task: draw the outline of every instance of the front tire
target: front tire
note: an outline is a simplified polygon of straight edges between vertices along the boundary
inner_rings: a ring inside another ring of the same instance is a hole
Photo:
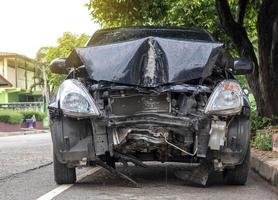
[[[72,184],[76,182],[76,169],[74,168],[68,168],[67,165],[59,162],[55,154],[56,153],[53,153],[53,157],[54,173],[55,182],[60,185],[61,184]]]
[[[250,147],[249,145],[244,159],[242,164],[238,165],[233,169],[227,169],[224,173],[224,179],[226,183],[226,184],[233,185],[245,185],[247,180],[250,166]]]

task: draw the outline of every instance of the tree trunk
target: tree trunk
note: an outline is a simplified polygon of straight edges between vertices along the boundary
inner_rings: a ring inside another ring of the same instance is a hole
[[[216,7],[220,21],[221,25],[234,44],[238,52],[241,57],[245,57],[249,59],[254,62],[255,66],[254,72],[247,76],[248,83],[251,89],[256,101],[258,113],[264,116],[264,104],[265,106],[264,100],[261,95],[261,91],[259,73],[259,67],[256,55],[253,47],[248,37],[246,30],[241,23],[243,20],[241,18],[239,23],[235,21],[231,13],[229,5],[227,0],[216,0]],[[242,9],[240,9],[240,16],[244,16]]]
[[[264,0],[261,6],[259,13],[257,24],[259,48],[259,60],[260,66],[259,70],[260,76],[260,84],[262,88],[261,94],[263,99],[266,103],[264,109],[263,116],[267,116],[270,117],[274,116],[278,116],[278,0]]]

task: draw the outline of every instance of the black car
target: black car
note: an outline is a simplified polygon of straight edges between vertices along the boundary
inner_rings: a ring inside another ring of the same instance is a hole
[[[115,162],[121,162],[126,163],[130,162],[146,168],[146,161],[193,163],[206,169],[208,174],[215,171],[222,173],[227,183],[242,185],[246,182],[249,168],[250,146],[250,108],[248,100],[239,84],[235,79],[233,75],[252,73],[253,64],[244,58],[233,59],[221,43],[216,42],[208,32],[201,29],[169,28],[152,27],[130,27],[99,30],[92,37],[84,48],[76,48],[67,59],[60,58],[53,61],[50,66],[53,73],[68,74],[67,78],[61,85],[49,105],[50,125],[54,149],[54,167],[55,181],[59,184],[67,184],[76,182],[76,167],[98,165],[134,182],[132,179],[118,171]]]

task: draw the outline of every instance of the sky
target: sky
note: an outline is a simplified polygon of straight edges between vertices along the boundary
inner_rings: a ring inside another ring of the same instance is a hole
[[[22,54],[32,58],[35,58],[37,50],[41,47],[46,46],[55,46],[58,38],[62,36],[64,32],[71,32],[77,34],[85,33],[91,36],[99,27],[99,25],[93,22],[86,7],[83,5],[90,0],[0,0],[0,52],[10,52]]]

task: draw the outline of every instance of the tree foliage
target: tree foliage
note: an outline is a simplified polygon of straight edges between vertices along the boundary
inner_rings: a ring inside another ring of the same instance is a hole
[[[50,93],[53,93],[61,83],[64,79],[64,75],[55,74],[50,72],[49,65],[52,60],[56,58],[62,57],[66,57],[70,54],[73,49],[77,47],[83,47],[90,37],[85,34],[79,35],[73,34],[69,32],[65,32],[62,37],[58,38],[57,41],[57,46],[43,47],[39,49],[37,53],[36,59],[38,66],[42,69],[44,66],[47,76],[47,82],[49,89]],[[42,71],[40,70],[38,75],[36,76],[37,78],[37,85],[40,85],[42,88],[44,84],[43,82]]]
[[[126,26],[135,25],[139,26],[141,25],[164,24],[166,20],[167,16],[167,12],[169,9],[170,4],[169,1],[161,0],[155,0],[151,1],[147,0],[94,0],[87,3],[88,8],[92,11],[91,13],[94,18],[99,23],[104,27]]]
[[[172,26],[197,27],[203,28],[211,32],[215,38],[224,42],[232,48],[229,38],[225,35],[217,16],[217,12],[215,8],[215,0],[138,0],[92,0],[87,3],[88,8],[91,12],[93,19],[103,27],[105,28],[125,26],[143,26],[147,25]],[[248,21],[248,30],[253,38],[256,34],[256,25],[254,19],[252,22],[254,12],[247,15],[246,21]],[[234,0],[230,1],[232,10],[235,14],[237,9],[237,2]]]

